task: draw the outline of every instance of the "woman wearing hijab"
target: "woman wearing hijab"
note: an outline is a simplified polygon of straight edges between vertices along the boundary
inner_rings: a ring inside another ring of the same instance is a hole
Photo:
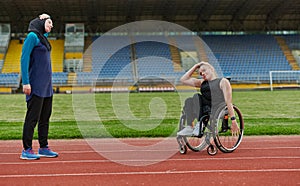
[[[57,157],[58,153],[51,151],[48,145],[48,140],[49,120],[51,115],[52,109],[53,88],[52,87],[52,71],[50,54],[51,52],[51,46],[47,38],[48,34],[54,26],[49,15],[43,14],[32,20],[29,25],[28,34],[23,44],[21,59],[21,73],[22,77],[23,91],[26,96],[27,110],[23,127],[23,135],[22,139],[23,143],[23,150],[20,158],[29,160],[40,159],[40,157]],[[38,140],[40,147],[38,150],[38,154],[35,154],[32,148],[32,143],[34,130],[38,122]]]

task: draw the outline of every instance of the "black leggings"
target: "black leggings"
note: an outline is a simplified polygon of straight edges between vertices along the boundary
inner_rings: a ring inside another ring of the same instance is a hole
[[[25,120],[23,128],[23,147],[25,150],[32,147],[32,143],[34,131],[34,127],[35,129],[37,122],[38,124],[38,137],[39,143],[41,148],[47,147],[48,143],[48,139],[49,121],[51,115],[52,109],[52,97],[50,97],[44,98],[33,95],[31,99],[27,102],[27,111]]]
[[[198,94],[194,94],[193,97],[188,98],[185,100],[184,111],[186,115],[187,123],[190,127],[195,119],[200,120],[200,117],[203,116],[204,113],[208,113],[209,111],[210,106],[204,103],[202,96],[202,95]]]

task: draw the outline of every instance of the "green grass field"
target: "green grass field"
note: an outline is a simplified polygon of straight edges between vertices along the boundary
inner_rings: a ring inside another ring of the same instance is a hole
[[[183,101],[187,97],[192,96],[193,92],[177,93],[179,92],[168,92],[164,93],[117,93],[111,94],[107,93],[99,94],[55,94],[49,134],[49,138],[54,139],[68,139],[88,137],[163,137],[175,135],[177,129]],[[300,135],[300,90],[277,90],[275,91],[233,91],[233,101],[242,111],[245,123],[245,135]],[[22,133],[23,122],[26,110],[25,98],[23,94],[18,94],[8,95],[4,94],[0,96],[1,101],[0,120],[0,139],[21,139]],[[37,132],[35,132],[35,139],[37,136]]]

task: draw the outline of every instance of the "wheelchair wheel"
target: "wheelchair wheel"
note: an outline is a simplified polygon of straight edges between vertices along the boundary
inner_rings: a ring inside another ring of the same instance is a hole
[[[179,145],[179,152],[182,154],[186,154],[187,152],[187,147],[182,136],[177,136],[177,142]]]
[[[186,154],[187,152],[187,146],[180,146],[179,150],[180,154]]]
[[[207,153],[212,156],[213,156],[217,154],[218,148],[211,144],[207,147]]]
[[[205,134],[200,138],[196,136],[182,136],[183,139],[187,147],[193,151],[196,152],[203,150],[207,145],[205,138],[206,136]],[[186,125],[186,117],[184,113],[183,112],[180,118],[179,127],[179,131],[183,129]]]
[[[240,144],[241,143],[244,131],[244,121],[241,112],[238,108],[236,105],[233,106],[236,118],[237,123],[240,129],[240,134],[237,136],[232,136],[231,131],[231,121],[228,121],[228,113],[227,106],[221,107],[217,110],[216,115],[217,115],[214,120],[215,125],[214,128],[214,140],[215,144],[218,148],[220,150],[225,153],[229,153],[235,151],[233,150],[237,149]]]

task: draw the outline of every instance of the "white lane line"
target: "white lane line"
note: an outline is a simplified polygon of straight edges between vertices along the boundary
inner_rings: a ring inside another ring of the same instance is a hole
[[[202,157],[198,159],[194,158],[172,158],[164,160],[160,159],[149,159],[145,160],[141,159],[133,159],[135,160],[129,159],[121,159],[117,161],[120,162],[154,162],[163,161],[161,162],[170,161],[214,161],[235,160],[248,160],[269,159],[274,159],[289,160],[289,159],[293,160],[300,159],[300,156],[291,156],[287,157],[283,156],[269,157],[270,156],[254,157],[234,157],[222,158],[210,157],[209,155],[209,158],[202,158]],[[3,165],[17,165],[32,164],[30,165],[37,164],[48,164],[77,163],[109,163],[113,162],[113,161],[106,159],[101,159],[99,160],[73,160],[59,161],[61,160],[48,161],[44,162],[40,160],[31,160],[33,161],[25,160],[21,160],[18,162],[0,162],[0,166]]]
[[[245,170],[232,169],[228,170],[201,170],[181,171],[168,170],[166,171],[153,171],[147,172],[149,171],[137,172],[106,172],[86,173],[79,173],[59,174],[32,174],[12,175],[13,174],[7,175],[0,175],[0,178],[13,178],[38,177],[57,177],[78,176],[99,176],[120,175],[156,175],[177,174],[181,174],[202,173],[250,173],[255,172],[253,173],[260,172],[300,172],[300,169],[267,169],[249,170]]]
[[[128,149],[123,149],[125,150],[102,150],[98,152],[98,151],[89,150],[87,151],[64,151],[54,150],[61,154],[76,154],[81,153],[79,154],[88,153],[116,153],[133,152],[175,152],[179,150],[177,149],[166,149],[150,150],[135,150],[137,149],[132,150]],[[19,152],[20,153],[11,152],[7,152],[9,153],[2,152],[0,155],[7,155],[22,154]]]
[[[110,150],[112,151],[106,150],[102,150],[98,153],[115,153],[132,152],[152,152],[154,151],[161,152],[178,151],[178,149],[163,149],[153,150],[155,149],[147,150],[139,150],[133,149],[135,150],[124,149],[126,150]],[[239,147],[238,150],[270,150],[287,149],[300,149],[300,147],[262,147],[264,148],[256,147],[258,148],[254,147]],[[70,154],[87,153],[97,153],[99,152],[92,150],[80,151],[76,150],[78,151],[66,150],[68,151],[59,151],[60,153],[65,154]],[[20,152],[1,152],[0,155],[11,155],[20,154]]]

